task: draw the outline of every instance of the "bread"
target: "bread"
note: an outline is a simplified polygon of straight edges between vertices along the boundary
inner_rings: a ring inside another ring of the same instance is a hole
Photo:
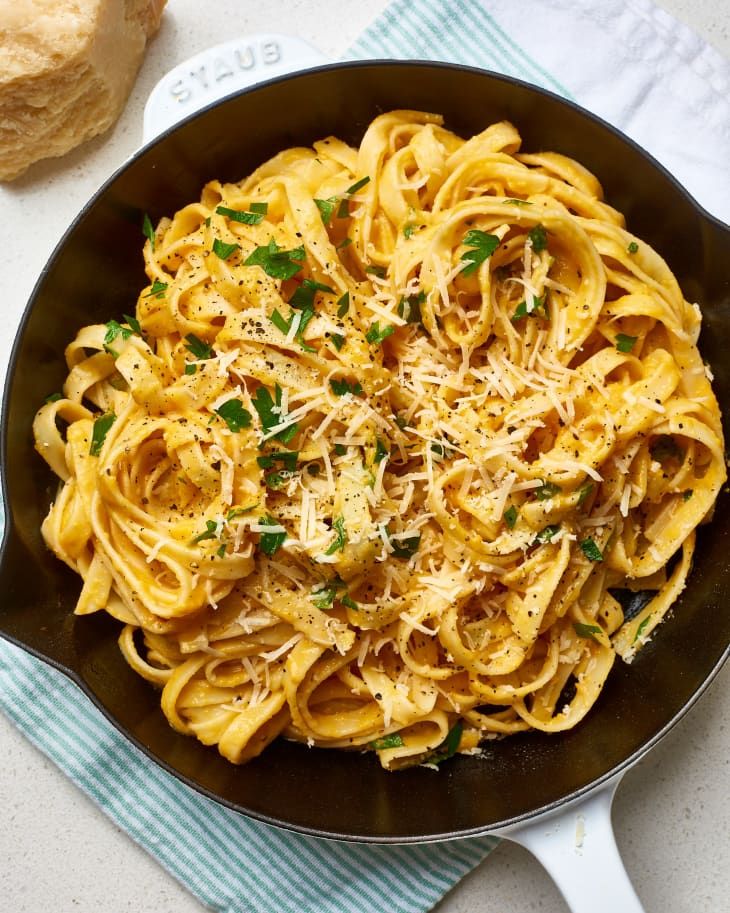
[[[0,0],[0,180],[11,180],[25,171],[31,163],[43,158],[61,155],[88,139],[105,131],[116,121],[126,101],[144,53],[148,38],[157,32],[165,0]]]

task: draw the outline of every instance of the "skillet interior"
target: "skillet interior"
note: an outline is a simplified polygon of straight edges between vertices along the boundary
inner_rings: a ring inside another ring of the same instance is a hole
[[[313,833],[357,840],[400,841],[447,837],[490,828],[546,808],[586,789],[640,753],[687,708],[722,661],[730,642],[730,588],[728,496],[722,493],[713,525],[701,532],[691,582],[674,613],[630,668],[618,662],[598,703],[582,726],[557,738],[531,734],[488,744],[486,759],[458,758],[437,774],[424,768],[388,775],[372,757],[305,748],[280,742],[243,768],[235,768],[210,749],[171,730],[160,711],[158,693],[128,668],[116,646],[118,624],[100,614],[77,619],[71,613],[80,589],[79,579],[47,551],[38,532],[56,483],[33,450],[31,422],[37,405],[65,379],[63,348],[80,326],[127,313],[143,282],[140,222],[145,211],[156,219],[197,198],[203,184],[212,177],[237,181],[275,151],[333,133],[355,143],[372,117],[389,108],[410,107],[444,113],[447,127],[468,136],[499,118],[510,118],[522,133],[525,150],[552,149],[577,158],[602,180],[608,201],[626,214],[630,229],[649,242],[670,262],[688,299],[701,301],[706,316],[701,347],[712,368],[721,405],[730,404],[730,360],[723,356],[723,336],[730,326],[730,233],[700,210],[660,167],[611,128],[552,95],[502,77],[447,64],[371,63],[334,66],[273,82],[205,110],[164,136],[113,177],[71,227],[40,279],[16,343],[6,386],[3,420],[3,477],[8,519],[1,572],[0,633],[69,672],[122,731],[159,762],[194,787],[254,817]]]

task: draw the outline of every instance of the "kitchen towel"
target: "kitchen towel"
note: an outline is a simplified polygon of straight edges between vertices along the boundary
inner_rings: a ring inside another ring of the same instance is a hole
[[[382,847],[329,842],[287,833],[244,818],[186,788],[127,743],[75,686],[53,669],[0,640],[0,706],[32,742],[72,778],[110,816],[207,906],[222,913],[416,913],[428,910],[497,843],[490,837],[424,846]],[[727,163],[729,125],[730,65],[696,35],[645,0],[578,2],[566,0],[445,0],[395,0],[349,50],[347,57],[433,58],[481,66],[530,81],[576,101],[624,129],[672,170],[709,210],[730,219],[730,186]]]

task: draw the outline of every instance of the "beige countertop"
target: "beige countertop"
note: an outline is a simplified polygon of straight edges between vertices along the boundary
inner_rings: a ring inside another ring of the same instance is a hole
[[[113,130],[60,160],[41,163],[16,183],[0,190],[0,266],[5,304],[0,313],[0,364],[5,365],[18,321],[35,279],[65,227],[94,190],[140,143],[143,104],[153,85],[170,67],[195,52],[235,36],[256,31],[277,31],[299,35],[335,59],[350,45],[385,2],[380,0],[269,0],[265,3],[223,2],[203,5],[193,0],[170,0],[159,37],[153,42],[123,116]],[[199,913],[205,909],[113,823],[0,715],[0,908],[11,913]],[[730,909],[730,756],[730,667],[726,667],[695,708],[650,755],[626,775],[613,809],[617,840],[647,913],[716,913]],[[567,908],[546,874],[525,850],[505,842],[437,907],[439,913],[566,913]],[[730,56],[730,0],[665,0],[660,5],[691,26],[726,55]]]

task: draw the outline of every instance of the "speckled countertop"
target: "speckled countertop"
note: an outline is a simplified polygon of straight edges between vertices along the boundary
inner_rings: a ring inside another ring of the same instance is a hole
[[[113,131],[59,160],[42,163],[0,193],[0,268],[4,305],[0,312],[0,363],[5,366],[19,317],[36,277],[68,222],[100,183],[140,142],[143,104],[152,86],[171,66],[199,50],[248,31],[278,31],[299,35],[335,59],[385,4],[384,0],[270,0],[257,4],[242,3],[236,23],[218,17],[216,4],[204,9],[196,0],[170,0],[162,30],[150,49],[125,112]],[[0,908],[8,913],[200,913],[205,909],[117,827],[0,715]],[[617,840],[647,913],[720,913],[730,909],[730,702],[730,667],[726,667],[687,718],[623,780],[613,809]],[[438,913],[566,913],[567,907],[546,874],[527,852],[506,841],[437,906]],[[730,56],[730,0],[665,0],[660,5],[692,27],[725,54]]]

